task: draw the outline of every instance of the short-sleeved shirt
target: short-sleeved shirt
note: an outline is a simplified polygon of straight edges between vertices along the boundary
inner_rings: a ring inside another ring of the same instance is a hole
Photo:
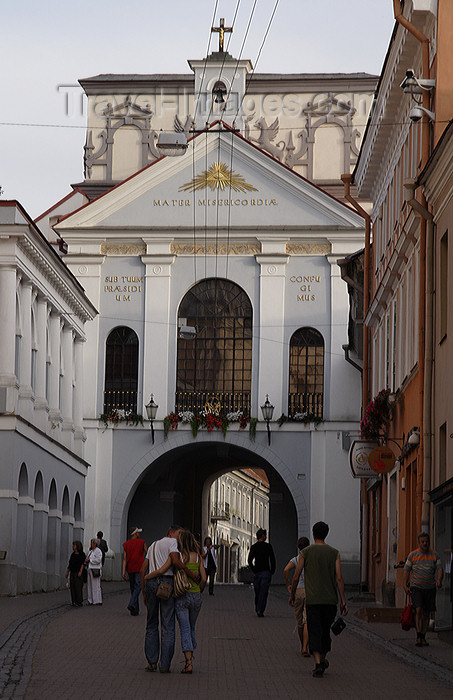
[[[129,573],[138,573],[140,570],[143,563],[144,557],[145,540],[138,538],[134,538],[126,541],[123,545],[124,550],[126,553],[126,571]]]
[[[307,605],[336,605],[338,600],[336,576],[336,562],[339,552],[329,545],[312,544],[300,552],[304,558],[304,575],[306,594],[306,601]]]
[[[411,576],[410,583],[411,587],[422,588],[427,589],[436,587],[436,571],[442,568],[440,557],[437,552],[430,550],[427,552],[423,552],[419,549],[413,551],[409,554],[405,563],[404,569],[411,572]]]
[[[304,579],[303,572],[302,570],[297,587],[297,589],[303,589],[305,588],[304,583]],[[299,558],[299,555],[298,555],[289,560],[295,565],[293,566],[297,567],[298,562]]]
[[[163,539],[158,540],[150,546],[146,555],[146,558],[149,562],[149,567],[148,574],[158,569],[164,565],[168,558],[171,552],[178,552],[178,546],[177,539],[168,537],[161,538]],[[171,566],[164,574],[172,577],[173,573]],[[156,565],[154,563],[154,557],[155,555]]]

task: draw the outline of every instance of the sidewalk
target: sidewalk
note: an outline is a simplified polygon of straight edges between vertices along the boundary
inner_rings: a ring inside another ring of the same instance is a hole
[[[453,694],[452,648],[433,635],[429,636],[430,647],[419,650],[413,646],[415,633],[405,633],[394,624],[379,625],[358,620],[353,614],[363,603],[351,601],[346,630],[334,640],[329,669],[322,679],[312,679],[313,659],[303,659],[300,654],[293,610],[289,607],[285,587],[272,586],[265,618],[256,618],[253,607],[253,589],[249,586],[216,586],[214,596],[205,596],[197,627],[198,649],[195,654],[194,673],[190,676],[181,675],[183,657],[179,643],[179,630],[176,626],[176,647],[171,674],[146,673],[144,651],[145,614],[142,606],[139,617],[131,617],[127,610],[128,584],[103,582],[104,606],[75,609],[68,605],[69,591],[0,599],[0,682],[0,696],[5,699],[22,697],[26,700],[74,700],[82,695],[89,700],[127,700],[152,694],[162,700],[212,699],[265,698],[296,700],[302,697],[315,700],[382,698],[451,698]]]

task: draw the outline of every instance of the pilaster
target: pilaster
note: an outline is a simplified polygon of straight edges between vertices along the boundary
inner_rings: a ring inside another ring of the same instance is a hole
[[[61,372],[62,376],[61,385],[61,394],[60,402],[62,417],[62,434],[64,442],[67,447],[71,447],[72,440],[73,418],[73,329],[67,324],[65,324],[62,333],[62,365]]]
[[[32,333],[31,314],[33,287],[31,282],[27,281],[22,281],[21,288],[21,327],[20,360],[19,395],[19,414],[31,422],[33,418],[33,392],[31,384],[32,341]]]
[[[61,321],[60,316],[57,311],[52,310],[49,321],[50,329],[50,362],[49,385],[49,418],[53,428],[61,421],[61,414],[59,404],[60,359],[60,329]]]
[[[46,374],[47,352],[47,321],[48,313],[47,298],[42,296],[38,296],[37,305],[37,323],[36,334],[37,350],[34,409],[35,408],[34,422],[40,429],[45,430],[47,422],[47,409],[48,405],[46,395]]]
[[[144,357],[154,359],[144,363],[143,397],[146,404],[152,392],[159,407],[158,413],[161,417],[167,415],[174,408],[172,396],[168,396],[169,354],[170,333],[176,334],[176,318],[173,324],[170,318],[170,293],[171,271],[175,257],[167,255],[147,255],[142,257],[142,261],[146,266],[145,326],[144,337]]]
[[[281,415],[282,411],[284,393],[287,389],[287,382],[283,375],[285,345],[284,344],[284,326],[283,321],[285,309],[285,294],[286,266],[289,260],[289,256],[281,254],[258,254],[255,259],[260,266],[260,285],[259,320],[254,321],[255,326],[258,322],[262,330],[259,335],[258,406],[263,404],[267,394],[271,402],[275,406],[274,417]]]
[[[15,371],[16,313],[16,270],[14,265],[2,265],[0,269],[0,391],[0,413],[13,413],[15,409],[18,383]]]

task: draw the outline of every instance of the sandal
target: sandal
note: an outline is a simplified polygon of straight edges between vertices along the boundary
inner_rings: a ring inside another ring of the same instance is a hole
[[[185,667],[181,671],[182,674],[192,674],[193,668],[192,659],[186,659],[185,663]]]

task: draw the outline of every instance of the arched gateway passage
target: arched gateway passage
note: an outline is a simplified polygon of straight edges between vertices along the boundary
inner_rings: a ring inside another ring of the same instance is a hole
[[[115,509],[119,517],[117,523],[120,528],[120,539],[126,536],[129,526],[137,524],[142,527],[148,543],[162,536],[170,523],[177,522],[188,528],[201,537],[205,536],[210,515],[207,506],[207,494],[209,486],[219,475],[241,468],[253,467],[265,470],[270,485],[269,522],[270,538],[275,549],[277,561],[277,574],[274,581],[283,582],[282,569],[290,557],[294,555],[297,538],[308,519],[305,498],[299,483],[291,477],[288,469],[279,459],[275,465],[270,461],[276,456],[261,447],[256,450],[248,447],[249,442],[247,438],[237,436],[235,445],[228,441],[219,440],[207,435],[207,441],[188,442],[168,450],[153,459],[148,465],[144,465],[140,474],[130,486],[128,494],[123,501],[121,517],[119,511],[121,505],[117,502]],[[291,492],[281,475],[286,472],[288,481],[293,480]],[[183,436],[171,436],[179,442]]]

